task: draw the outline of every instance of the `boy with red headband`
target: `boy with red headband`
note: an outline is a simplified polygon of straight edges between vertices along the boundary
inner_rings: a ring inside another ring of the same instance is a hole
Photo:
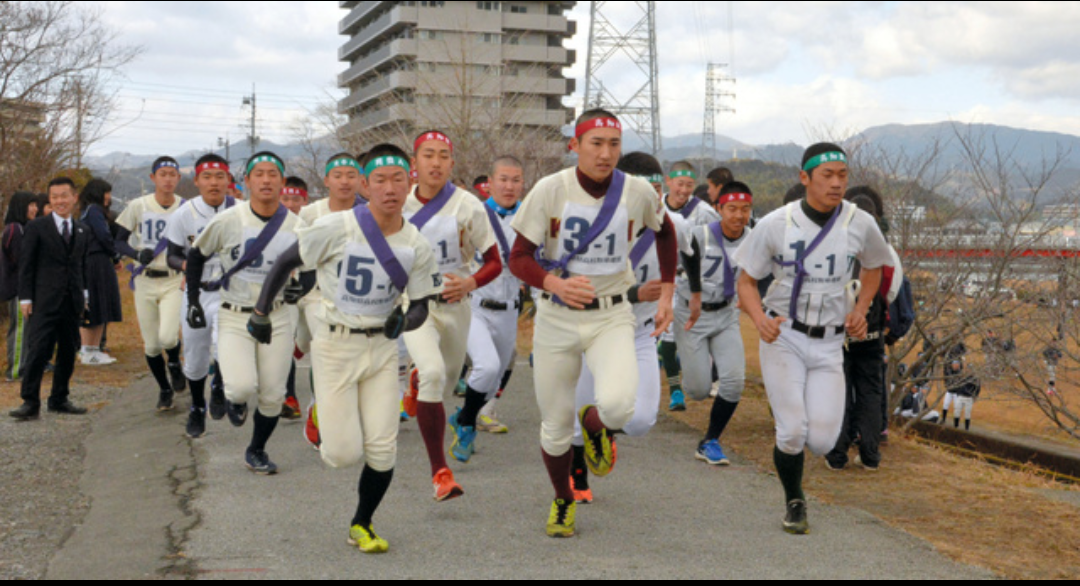
[[[538,305],[534,345],[535,387],[542,418],[541,437],[544,461],[556,494],[547,525],[547,535],[558,538],[574,536],[576,509],[571,481],[575,411],[575,391],[584,360],[594,375],[597,404],[581,409],[577,414],[585,435],[586,464],[600,478],[610,473],[614,463],[611,435],[632,421],[637,397],[638,371],[626,366],[636,364],[635,335],[636,320],[627,295],[636,282],[629,260],[631,240],[644,229],[656,231],[662,283],[654,336],[659,336],[673,321],[672,308],[678,251],[677,234],[649,183],[616,170],[622,147],[622,125],[612,113],[593,109],[578,118],[576,135],[569,147],[580,156],[578,166],[541,180],[528,196],[512,225],[519,235],[509,262],[514,275],[543,293]]]
[[[715,466],[726,466],[730,464],[719,442],[741,399],[745,382],[745,353],[741,334],[737,295],[738,267],[733,257],[750,234],[749,223],[752,212],[752,194],[748,186],[734,181],[720,189],[718,196],[718,207],[722,220],[693,230],[693,256],[685,259],[688,281],[680,285],[676,310],[676,323],[687,321],[693,312],[700,311],[700,318],[691,330],[675,328],[682,370],[683,387],[693,401],[704,401],[710,394],[714,364],[720,380],[719,390],[711,412],[709,428],[696,453],[697,459]]]
[[[502,259],[484,206],[476,196],[455,186],[450,179],[454,165],[453,143],[443,132],[431,131],[422,134],[415,140],[413,166],[419,174],[418,183],[409,194],[403,215],[417,227],[431,245],[444,280],[442,294],[422,328],[404,335],[406,346],[416,365],[404,406],[408,416],[416,416],[429,457],[437,503],[460,497],[464,493],[446,463],[445,433],[448,423],[443,398],[456,387],[465,358],[472,314],[469,297],[472,292],[493,282],[503,271]],[[482,255],[481,269],[470,276],[469,265],[476,255]]]

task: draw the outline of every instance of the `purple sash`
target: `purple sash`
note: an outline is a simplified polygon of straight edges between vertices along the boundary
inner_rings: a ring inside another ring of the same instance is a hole
[[[656,242],[656,233],[652,230],[646,230],[630,253],[630,259],[633,270],[637,269],[648,252]]]
[[[702,200],[696,197],[692,197],[687,204],[679,213],[688,221],[693,213],[702,202]]]
[[[805,269],[805,262],[830,234],[837,222],[844,207],[842,203],[836,210],[826,225],[812,242],[801,257],[792,262],[778,262],[784,268],[794,267],[796,274],[789,310],[789,316],[793,321],[798,322],[797,314],[799,298],[806,278],[809,274]]]
[[[279,205],[278,209],[251,246],[246,248],[245,253],[234,267],[224,274],[221,279],[206,284],[205,291],[215,291],[221,289],[229,290],[232,277],[249,267],[258,260],[277,234],[289,216],[289,212],[283,205]]]
[[[353,210],[360,227],[377,260],[389,277],[391,281],[398,291],[404,293],[409,281],[408,275],[395,255],[373,216],[367,206],[362,204],[356,206]]]
[[[138,266],[133,263],[129,263],[126,268],[131,272],[129,284],[130,289],[134,291],[136,289],[135,280],[147,270],[148,266]],[[153,252],[155,259],[163,253],[167,251],[169,244],[168,238],[162,238],[158,243]],[[182,200],[180,205],[176,211],[179,211],[189,200]],[[83,215],[85,220],[86,214]]]
[[[735,298],[736,294],[736,284],[735,280],[736,274],[736,270],[731,266],[730,257],[726,249],[725,238],[719,222],[710,225],[709,228],[719,244],[724,256],[724,295],[725,301],[729,301]]]
[[[596,220],[576,250],[563,256],[559,261],[550,261],[542,257],[543,247],[537,250],[537,260],[544,270],[550,272],[557,270],[565,272],[573,258],[588,250],[595,240],[600,237],[610,224],[622,199],[626,176],[623,172],[615,170],[612,181]]]
[[[422,207],[422,209],[409,220],[412,224],[422,231],[426,224],[438,214],[449,202],[457,189],[452,182],[448,182],[435,198]]]
[[[504,266],[508,267],[510,258],[510,245],[502,226],[498,215],[489,205],[484,206],[496,237],[501,248]]]

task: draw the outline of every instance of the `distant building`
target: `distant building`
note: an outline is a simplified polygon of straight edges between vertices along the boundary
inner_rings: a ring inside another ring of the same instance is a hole
[[[339,6],[350,11],[340,22],[340,33],[350,38],[339,50],[339,58],[350,66],[338,79],[338,85],[350,93],[339,105],[339,111],[349,117],[344,135],[366,137],[359,142],[373,142],[380,136],[408,136],[433,127],[446,128],[450,122],[470,124],[477,133],[512,125],[540,130],[553,140],[562,142],[562,128],[573,121],[573,110],[563,105],[563,99],[574,92],[576,84],[562,73],[576,62],[575,52],[564,47],[564,42],[576,33],[576,23],[566,17],[577,2],[531,1],[492,2],[446,1],[342,1]]]
[[[10,100],[0,100],[0,124],[9,140],[30,140],[38,137],[46,121],[45,107],[43,105],[29,102]]]
[[[917,224],[925,222],[927,218],[927,209],[922,206],[893,206],[888,211],[890,219],[893,223],[915,223]]]
[[[1080,204],[1062,204],[1060,205],[1049,205],[1044,208],[1043,213],[1043,218],[1046,223],[1059,226],[1070,225],[1074,225],[1080,222]]]

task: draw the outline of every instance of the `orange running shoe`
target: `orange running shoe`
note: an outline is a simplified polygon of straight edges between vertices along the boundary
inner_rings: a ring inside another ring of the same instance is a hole
[[[281,416],[283,420],[293,421],[301,419],[302,415],[302,411],[298,401],[295,397],[290,397],[285,400],[283,407]]]
[[[573,489],[574,499],[577,504],[586,505],[594,503],[594,497],[593,493],[591,489],[586,489],[581,491]]]
[[[411,418],[417,418],[419,389],[420,382],[418,369],[414,369],[410,374],[409,383],[409,388],[403,400],[403,404],[404,412]]]
[[[454,481],[454,477],[452,472],[449,468],[444,468],[435,475],[433,481],[435,492],[435,502],[445,502],[463,496],[464,492],[463,488]]]
[[[304,432],[305,438],[317,451],[321,446],[321,436],[319,430],[317,412],[317,405],[312,405],[309,410]]]

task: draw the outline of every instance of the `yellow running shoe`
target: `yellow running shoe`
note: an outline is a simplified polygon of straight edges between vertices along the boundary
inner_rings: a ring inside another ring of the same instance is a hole
[[[483,432],[497,435],[508,434],[509,430],[507,426],[495,419],[486,415],[480,415],[478,421],[477,430]]]
[[[606,429],[597,434],[587,433],[585,423],[585,417],[588,411],[596,406],[585,406],[579,413],[579,421],[585,437],[585,460],[590,471],[596,476],[602,478],[610,474],[614,466],[615,458],[612,441]]]
[[[387,553],[389,548],[388,542],[376,535],[372,529],[362,527],[358,525],[352,527],[350,531],[348,542],[350,546],[357,547],[362,553],[371,554],[380,554]]]
[[[570,538],[575,536],[575,527],[576,503],[557,500],[553,503],[547,526],[547,536],[554,538]]]

